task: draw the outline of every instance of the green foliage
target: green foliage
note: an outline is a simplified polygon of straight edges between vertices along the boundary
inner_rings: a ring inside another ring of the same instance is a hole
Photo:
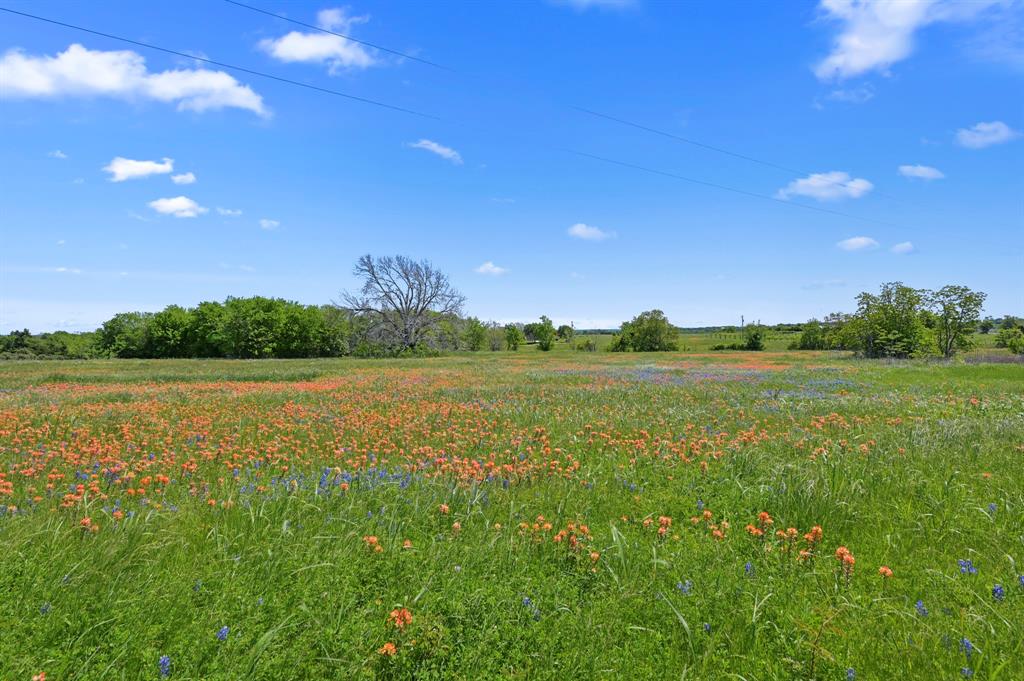
[[[517,351],[521,345],[526,342],[526,337],[522,329],[517,325],[513,323],[508,323],[504,328],[504,336],[507,349],[513,351]]]
[[[463,338],[466,349],[473,351],[479,351],[484,350],[488,342],[488,331],[484,324],[476,317],[469,317],[464,321]]]
[[[597,352],[597,342],[592,338],[583,338],[575,346],[576,351],[581,352]]]
[[[828,342],[825,331],[821,323],[816,319],[810,319],[803,327],[799,340],[795,342],[794,349],[807,350],[823,350],[828,348]]]
[[[1007,348],[1012,354],[1024,354],[1024,330],[1018,327],[1010,329],[1004,329],[999,332],[996,342],[998,347],[1002,347]]]
[[[679,350],[679,332],[668,320],[662,311],[655,309],[641,313],[631,320],[622,324],[620,332],[613,341],[610,350],[614,352],[630,351],[639,352],[674,351]]]
[[[564,324],[557,327],[556,334],[558,339],[564,341],[569,341],[573,338],[575,331],[573,327],[569,325]]]
[[[978,322],[986,294],[973,291],[963,286],[948,285],[936,291],[926,293],[926,299],[934,320],[933,326],[939,350],[944,357],[951,357],[956,350],[967,350],[973,346],[972,334]]]
[[[542,315],[538,324],[533,325],[533,334],[537,342],[539,349],[546,352],[551,350],[556,340],[556,331],[551,320],[547,317]]]

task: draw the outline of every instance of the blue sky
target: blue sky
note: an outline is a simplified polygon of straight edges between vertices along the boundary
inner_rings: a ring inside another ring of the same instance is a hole
[[[484,319],[528,321],[542,314],[581,327],[610,327],[646,309],[661,308],[679,325],[795,321],[853,307],[855,294],[895,279],[923,288],[958,282],[987,292],[989,314],[1024,313],[1024,137],[1024,4],[1017,2],[664,3],[650,0],[480,3],[356,2],[343,6],[321,2],[250,0],[253,5],[442,65],[444,70],[222,2],[72,2],[3,0],[2,6],[429,114],[431,118],[399,112],[0,12],[0,243],[0,329],[90,330],[117,312],[257,294],[323,304],[355,285],[350,270],[359,254],[403,254],[431,260],[468,296],[467,311]],[[589,115],[578,106],[789,169],[781,170]],[[591,158],[576,152],[741,190],[753,197]]]

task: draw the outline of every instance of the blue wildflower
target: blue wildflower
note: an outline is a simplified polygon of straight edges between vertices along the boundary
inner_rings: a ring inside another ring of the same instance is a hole
[[[997,504],[993,502],[988,504],[988,511],[990,514],[994,514],[997,510]]]
[[[918,600],[915,605],[918,614],[923,617],[928,615],[928,611],[924,604],[922,600]]]
[[[1005,597],[1005,593],[1004,588],[999,584],[995,584],[992,591],[993,598],[997,601],[1003,601]]]
[[[977,569],[973,564],[972,560],[968,559],[959,559],[958,563],[961,574],[977,574]]]
[[[171,661],[170,656],[164,655],[159,658],[158,664],[161,677],[169,677],[171,670]]]
[[[699,511],[703,511],[704,507],[704,503],[701,499],[697,499],[697,510]]]
[[[847,681],[854,681],[855,677],[855,670],[852,668],[847,668],[846,673],[846,675]]]
[[[959,645],[961,649],[964,653],[967,659],[969,660],[974,649],[974,647],[970,640],[965,637],[960,639]]]
[[[748,575],[752,575],[754,571],[754,568],[751,562],[750,563],[749,561],[745,563],[744,568],[746,574]]]
[[[1018,579],[1019,583],[1022,588],[1024,588],[1024,574],[1023,574],[1018,577]]]
[[[46,615],[50,612],[51,608],[50,603],[46,602],[41,605],[40,610],[40,615]]]
[[[705,632],[706,633],[710,634],[711,632],[711,627],[710,623],[705,622],[704,624],[703,622],[703,628]]]
[[[961,670],[961,675],[966,678],[969,678],[973,676],[974,672],[971,668],[967,667],[963,667]]]
[[[229,632],[229,627],[225,625],[220,629],[218,631],[216,635],[217,639],[222,642],[227,640]]]
[[[693,584],[691,580],[688,579],[684,582],[678,582],[675,587],[685,595],[689,595],[692,590]]]

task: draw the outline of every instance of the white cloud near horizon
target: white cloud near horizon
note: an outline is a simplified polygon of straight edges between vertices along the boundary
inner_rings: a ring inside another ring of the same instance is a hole
[[[457,165],[463,165],[463,160],[460,153],[452,148],[443,145],[428,139],[421,139],[414,143],[409,143],[407,146],[411,148],[420,149],[433,153]]]
[[[944,173],[933,167],[921,165],[899,165],[898,170],[899,174],[905,177],[913,179],[922,179],[927,181],[945,178]]]
[[[1011,141],[1021,136],[1020,132],[1013,129],[1001,121],[993,121],[989,122],[980,122],[969,128],[958,129],[956,133],[956,143],[964,148],[979,149]]]
[[[0,81],[0,97],[23,98],[94,97],[104,96],[130,100],[147,99],[176,104],[179,111],[202,112],[227,108],[238,108],[251,111],[261,116],[268,115],[261,96],[226,72],[203,69],[178,69],[155,72],[149,71],[142,56],[130,50],[103,51],[88,49],[77,42],[55,56],[32,56],[19,49],[8,50],[0,60],[0,71],[5,75]]]
[[[913,252],[916,250],[913,244],[909,241],[904,241],[906,242],[901,242],[894,245],[890,248],[890,251],[895,254],[908,254]]]
[[[856,236],[841,241],[836,244],[838,248],[845,251],[852,252],[875,249],[879,247],[879,243],[873,238],[865,236]]]
[[[273,230],[280,226],[280,222],[276,220],[264,218],[261,218],[259,221],[260,228],[268,231]]]
[[[158,174],[167,174],[173,172],[173,159],[164,157],[161,162],[146,160],[134,160],[118,156],[111,160],[109,164],[101,169],[111,175],[110,182],[120,182],[131,179],[138,179]]]
[[[584,240],[597,241],[602,241],[614,237],[616,233],[608,231],[583,223],[577,223],[568,228],[567,235]]]
[[[216,210],[219,215],[229,217],[238,217],[242,215],[242,209],[230,209],[221,207],[217,207]]]
[[[260,40],[258,47],[278,61],[289,63],[298,62],[327,64],[329,74],[333,75],[344,69],[366,69],[381,62],[363,45],[340,36],[319,32],[308,32],[292,31],[279,38]],[[369,16],[349,16],[343,8],[323,9],[317,15],[317,26],[325,30],[351,34],[353,26],[369,22]]]
[[[506,268],[495,265],[492,261],[487,261],[475,268],[475,272],[486,275],[496,276],[500,276],[509,272]]]
[[[887,74],[890,66],[911,56],[915,46],[915,34],[925,26],[939,22],[958,23],[974,20],[985,10],[1000,4],[1000,0],[975,0],[971,2],[959,2],[951,0],[821,0],[818,10],[824,19],[839,23],[841,27],[829,55],[814,66],[815,75],[822,80],[841,80],[876,71]]]
[[[860,198],[873,189],[873,183],[863,178],[851,178],[849,173],[841,171],[831,171],[824,173],[814,173],[805,178],[795,180],[776,192],[776,198],[787,200],[794,196],[806,196],[822,201],[830,201],[851,198]]]
[[[170,179],[174,184],[181,185],[186,185],[195,183],[197,179],[193,172],[187,172],[180,174],[172,175]]]
[[[149,207],[159,213],[166,215],[171,215],[177,218],[194,218],[209,211],[207,208],[201,206],[192,199],[184,196],[170,198],[162,198],[149,202]]]

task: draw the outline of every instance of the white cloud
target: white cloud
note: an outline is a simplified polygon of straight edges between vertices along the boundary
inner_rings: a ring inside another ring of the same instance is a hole
[[[56,244],[59,246],[64,246],[66,243],[67,242],[63,239],[61,239],[56,242]]]
[[[815,74],[822,80],[851,78],[872,71],[886,73],[889,67],[906,58],[913,52],[915,32],[928,25],[937,22],[960,22],[972,20],[981,12],[997,4],[1000,0],[975,0],[971,2],[959,2],[955,0],[821,0],[819,7],[824,17],[840,23],[842,28],[834,41],[831,53],[814,67]]]
[[[615,236],[614,232],[603,230],[599,228],[582,223],[576,223],[567,230],[568,235],[577,238],[585,240],[598,241],[606,240]]]
[[[956,130],[956,140],[959,145],[967,148],[978,149],[1007,142],[1021,136],[1020,132],[1014,130],[1001,121],[994,121],[990,122],[980,122],[970,128]]]
[[[872,238],[864,236],[858,236],[843,240],[837,243],[837,247],[845,251],[851,252],[876,249],[880,244]]]
[[[332,75],[344,69],[366,69],[379,63],[375,56],[361,44],[336,35],[318,32],[305,33],[293,30],[280,38],[263,40],[258,44],[260,48],[279,61],[286,62],[325,63]],[[322,9],[317,15],[317,25],[322,29],[344,33],[350,33],[354,25],[365,23],[369,20],[369,16],[348,16],[343,9]]]
[[[499,276],[508,272],[508,269],[496,265],[491,261],[487,261],[475,269],[477,273],[486,275]]]
[[[822,201],[836,200],[848,198],[858,198],[866,194],[873,188],[873,184],[867,180],[862,178],[852,179],[848,173],[840,171],[832,171],[825,173],[814,173],[805,178],[792,181],[787,186],[776,193],[776,198],[787,200],[794,196],[807,196]]]
[[[259,219],[259,225],[262,229],[267,230],[273,230],[280,226],[280,221],[264,218]]]
[[[448,160],[457,165],[461,165],[463,162],[461,155],[456,150],[427,139],[422,139],[417,142],[408,144],[409,147],[428,151]]]
[[[864,103],[872,99],[875,95],[875,88],[870,84],[865,84],[855,88],[847,89],[840,88],[833,90],[828,95],[829,100],[855,104]]]
[[[54,159],[64,160],[68,158],[68,155],[62,151],[58,149],[58,150],[49,151],[47,155],[51,158],[56,158]]]
[[[151,175],[172,173],[173,169],[173,159],[164,157],[161,162],[145,160],[134,160],[116,156],[103,170],[111,174],[110,182],[121,182],[126,180],[144,178]]]
[[[31,56],[18,49],[8,50],[0,60],[0,71],[5,75],[0,82],[0,95],[12,98],[53,98],[65,96],[95,97],[105,96],[131,100],[148,99],[176,104],[178,110],[201,112],[232,107],[248,110],[263,116],[268,114],[260,95],[225,72],[202,69],[179,69],[156,72],[149,71],[142,56],[130,50],[114,51],[90,50],[79,44],[72,44],[65,51],[53,56]]]
[[[171,179],[174,184],[183,185],[192,184],[196,182],[196,176],[191,172],[187,172],[182,174],[172,175]]]
[[[890,251],[895,254],[908,254],[914,252],[915,248],[912,242],[907,241],[905,242],[897,243],[891,247]]]
[[[230,209],[221,207],[217,207],[216,210],[219,215],[229,217],[238,217],[242,215],[242,209]]]
[[[945,177],[944,173],[933,167],[921,165],[902,165],[897,169],[901,175],[908,178],[917,179],[930,180],[941,179]]]
[[[194,218],[201,214],[208,212],[207,208],[201,206],[196,202],[190,198],[183,196],[169,198],[163,198],[152,201],[148,204],[152,209],[162,214],[169,215],[179,218]]]

